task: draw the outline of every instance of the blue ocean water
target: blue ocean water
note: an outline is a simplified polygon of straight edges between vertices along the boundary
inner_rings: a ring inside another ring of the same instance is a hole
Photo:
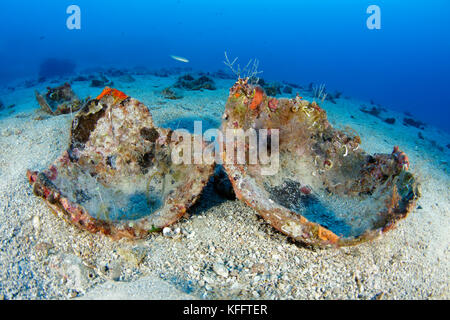
[[[391,109],[410,112],[420,120],[450,131],[450,96],[447,91],[450,86],[450,3],[446,0],[425,1],[375,0],[310,0],[250,1],[234,0],[222,1],[200,0],[130,0],[126,1],[86,0],[23,0],[19,1],[1,1],[0,6],[0,84],[6,84],[20,77],[37,78],[41,62],[49,57],[73,60],[78,70],[93,66],[134,67],[138,65],[153,68],[185,66],[182,62],[171,59],[170,54],[186,57],[194,70],[213,71],[223,68],[224,50],[244,62],[251,58],[258,58],[265,79],[290,81],[300,83],[325,83],[328,89],[343,91],[345,95],[373,101]],[[77,5],[81,11],[81,30],[69,30],[65,24],[69,16],[66,11],[70,5]],[[366,22],[370,15],[366,11],[370,5],[378,5],[381,13],[381,29],[368,30]]]

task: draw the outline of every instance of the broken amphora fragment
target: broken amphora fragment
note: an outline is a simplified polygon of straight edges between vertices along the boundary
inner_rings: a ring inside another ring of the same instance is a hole
[[[155,127],[151,114],[145,105],[121,92],[107,87],[96,99],[91,100],[76,114],[72,123],[69,148],[47,169],[40,172],[28,170],[27,175],[33,189],[34,194],[44,199],[47,205],[59,216],[82,229],[107,235],[115,239],[125,238],[142,238],[175,222],[186,213],[187,209],[194,204],[213,172],[213,165],[174,163],[171,154],[180,142],[173,130]]]
[[[53,115],[57,115],[73,113],[81,109],[84,105],[89,99],[81,100],[79,99],[72,89],[69,83],[62,84],[64,85],[53,88],[48,87],[46,95],[42,95],[37,91],[35,91],[35,96],[37,101],[41,107],[41,110],[48,114]]]
[[[233,149],[226,148],[224,156],[224,167],[233,185],[236,196],[253,208],[270,224],[279,231],[304,244],[321,247],[354,245],[375,238],[394,227],[398,220],[405,218],[413,209],[420,194],[420,186],[409,170],[409,162],[406,154],[395,147],[392,154],[368,154],[360,148],[361,139],[354,133],[337,130],[329,124],[325,111],[315,102],[309,102],[298,96],[293,99],[277,99],[267,96],[262,88],[249,83],[248,79],[239,79],[231,89],[223,118],[222,131],[243,129],[247,138],[231,142]],[[262,174],[265,163],[239,163],[236,156],[232,162],[225,160],[231,153],[246,150],[246,161],[251,157],[251,152],[259,152],[266,148],[271,157],[275,155],[278,162],[278,171],[273,174]],[[251,148],[249,130],[267,130],[271,142],[257,150]],[[272,145],[275,139],[278,144]]]

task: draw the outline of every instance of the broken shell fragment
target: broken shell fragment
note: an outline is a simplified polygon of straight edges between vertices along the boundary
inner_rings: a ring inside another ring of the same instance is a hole
[[[417,200],[420,196],[420,187],[415,178],[408,170],[409,164],[407,156],[396,147],[392,154],[381,154],[369,155],[360,148],[360,138],[354,134],[334,129],[327,120],[326,112],[316,103],[300,99],[278,99],[276,108],[270,105],[271,98],[264,93],[257,113],[247,101],[254,89],[247,81],[240,80],[231,88],[225,111],[227,116],[222,122],[222,131],[243,129],[248,138],[250,130],[266,129],[268,133],[267,152],[274,163],[264,164],[260,160],[256,164],[225,161],[228,155],[238,153],[239,142],[230,144],[234,148],[225,150],[224,167],[233,185],[236,196],[258,211],[261,216],[276,229],[296,240],[308,245],[325,247],[354,245],[377,237],[394,227],[398,220],[405,218],[414,208]],[[278,170],[273,174],[262,174],[262,168],[278,163]],[[246,159],[250,158],[250,138],[242,142],[246,151]],[[279,143],[275,147],[270,143],[275,141]]]
[[[170,129],[159,128],[155,126],[148,108],[140,102],[115,89],[106,88],[97,99],[90,100],[76,115],[72,123],[70,143],[69,148],[47,169],[41,172],[28,171],[27,176],[35,195],[43,198],[46,203],[58,216],[82,229],[97,233],[102,233],[116,239],[125,238],[143,238],[151,232],[161,230],[165,227],[172,224],[185,214],[187,209],[194,204],[213,172],[213,165],[173,163],[171,155],[180,140],[171,138],[177,135]]]

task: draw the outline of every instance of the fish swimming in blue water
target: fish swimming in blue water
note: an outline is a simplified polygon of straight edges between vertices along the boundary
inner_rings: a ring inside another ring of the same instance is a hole
[[[185,63],[189,63],[189,60],[183,57],[172,55],[170,55],[171,58],[178,61]]]

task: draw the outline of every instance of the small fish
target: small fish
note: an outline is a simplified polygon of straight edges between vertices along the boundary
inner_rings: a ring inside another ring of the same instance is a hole
[[[169,56],[175,60],[186,63],[190,62],[189,61],[189,60],[183,57],[172,55]]]

